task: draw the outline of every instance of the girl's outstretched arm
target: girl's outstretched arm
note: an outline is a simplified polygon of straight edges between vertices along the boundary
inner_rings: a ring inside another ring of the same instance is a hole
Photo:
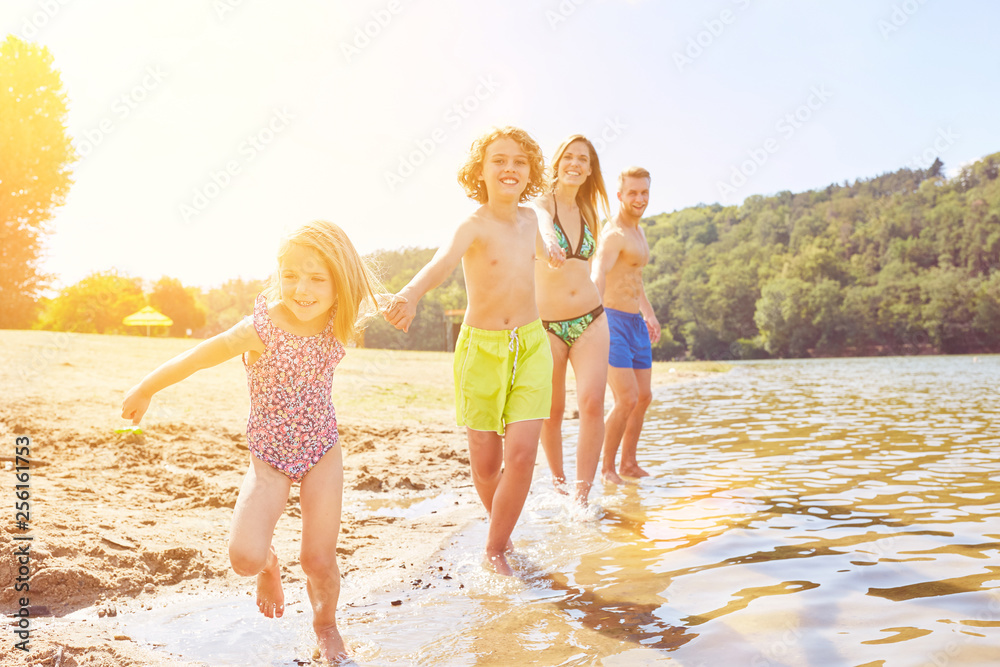
[[[138,424],[146,411],[153,395],[159,391],[184,379],[199,370],[211,367],[251,350],[263,353],[264,347],[250,318],[241,321],[229,330],[204,341],[193,348],[171,359],[146,376],[142,381],[127,392],[122,405],[122,417]]]

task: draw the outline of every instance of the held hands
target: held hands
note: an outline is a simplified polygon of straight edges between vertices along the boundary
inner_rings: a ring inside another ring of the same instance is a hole
[[[554,269],[561,267],[566,260],[565,250],[559,244],[557,238],[551,234],[542,234],[542,241],[547,254],[547,261],[549,266]]]
[[[132,420],[133,425],[138,425],[149,406],[152,397],[140,389],[140,385],[136,385],[127,392],[122,404],[122,418]]]
[[[397,294],[392,297],[392,304],[384,310],[383,315],[386,321],[406,333],[416,314],[416,303],[412,303],[404,297]]]

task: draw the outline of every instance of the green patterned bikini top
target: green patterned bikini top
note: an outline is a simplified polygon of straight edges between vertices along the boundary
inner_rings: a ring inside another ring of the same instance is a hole
[[[555,209],[554,224],[557,241],[560,246],[567,254],[567,259],[578,259],[586,261],[592,257],[595,251],[596,246],[593,234],[589,228],[584,222],[582,211],[580,216],[581,234],[579,246],[574,253],[571,247],[567,236],[558,218],[558,208],[554,196],[553,201]]]

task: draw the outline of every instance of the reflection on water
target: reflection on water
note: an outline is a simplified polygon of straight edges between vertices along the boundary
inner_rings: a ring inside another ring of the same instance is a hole
[[[491,665],[678,665],[686,667],[1000,665],[1000,491],[1000,356],[795,361],[742,364],[723,376],[657,390],[640,446],[640,463],[655,475],[637,486],[597,488],[592,514],[574,513],[551,489],[547,473],[539,475],[516,533],[518,580],[486,575],[478,561],[487,528],[480,522],[458,536],[438,560],[451,576],[432,589],[413,591],[396,607],[386,598],[369,607],[345,607],[340,622],[360,664]],[[567,454],[576,441],[567,423]]]

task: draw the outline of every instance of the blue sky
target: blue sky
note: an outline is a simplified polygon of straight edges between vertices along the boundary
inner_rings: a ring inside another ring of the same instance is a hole
[[[71,195],[54,218],[45,269],[57,275],[56,287],[78,281],[90,272],[112,268],[151,280],[167,274],[192,285],[215,286],[232,277],[265,277],[273,268],[276,242],[284,230],[312,218],[329,218],[344,226],[360,250],[439,245],[473,208],[454,176],[473,137],[494,124],[517,124],[534,135],[547,155],[570,133],[586,134],[597,142],[607,183],[629,164],[645,165],[653,174],[649,214],[713,202],[738,203],[748,195],[805,190],[911,166],[940,155],[949,171],[999,149],[1000,44],[993,33],[1000,20],[1000,6],[985,0],[947,3],[937,0],[846,0],[836,3],[729,0],[694,2],[639,0],[517,0],[501,3],[404,0],[281,3],[271,0],[175,0],[170,3],[138,3],[125,0],[5,0],[0,15],[0,28],[50,47],[70,102],[69,129],[81,154]]]

